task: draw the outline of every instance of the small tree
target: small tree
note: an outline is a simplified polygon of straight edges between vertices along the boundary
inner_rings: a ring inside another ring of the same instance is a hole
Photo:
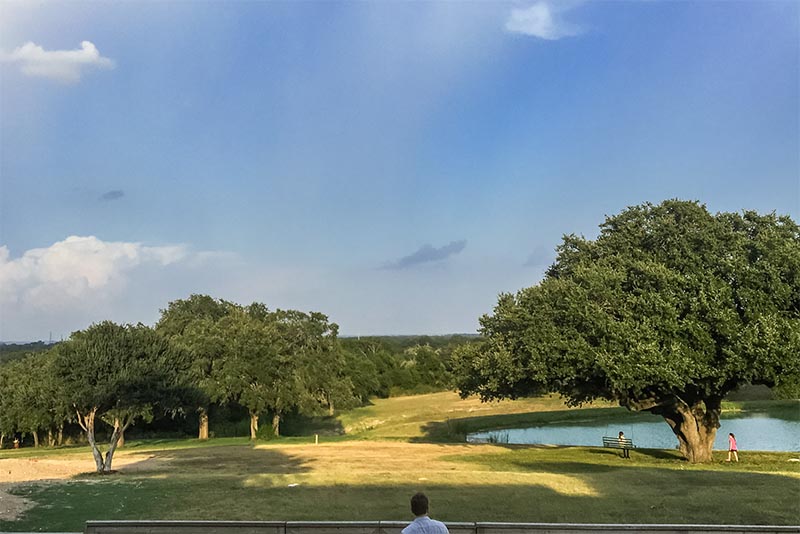
[[[361,405],[367,402],[369,397],[380,393],[380,384],[378,378],[377,366],[359,348],[347,347],[341,347],[344,368],[343,374],[349,378],[353,387],[352,394],[357,404]]]
[[[162,315],[156,326],[156,330],[167,337],[176,349],[185,350],[191,362],[186,376],[194,386],[198,394],[198,403],[197,410],[199,417],[198,439],[209,439],[209,404],[224,402],[229,396],[224,387],[225,380],[220,374],[226,350],[226,341],[217,323],[238,307],[237,305],[205,295],[192,294],[189,298],[170,302],[167,308],[161,311]]]
[[[226,388],[237,402],[248,409],[250,417],[250,439],[257,439],[260,416],[269,410],[273,415],[273,432],[277,437],[280,433],[280,421],[283,413],[304,403],[304,376],[298,364],[299,360],[290,348],[291,341],[278,323],[279,312],[268,312],[264,305],[254,304],[220,321],[221,327],[225,329],[228,352],[223,373],[227,382]]]
[[[282,336],[290,340],[288,351],[294,354],[297,366],[303,371],[303,381],[313,403],[306,407],[308,412],[314,412],[321,406],[331,417],[337,406],[344,408],[354,407],[357,403],[352,379],[348,374],[347,362],[337,339],[338,325],[329,322],[327,316],[318,312],[305,313],[296,311],[284,311],[278,310],[277,319],[283,330]]]
[[[224,365],[221,371],[223,386],[226,396],[237,401],[248,410],[250,419],[250,439],[257,439],[260,415],[265,412],[272,397],[276,394],[274,380],[277,364],[272,339],[267,335],[263,322],[254,318],[240,308],[219,321],[216,326],[225,340],[225,350]]]
[[[22,361],[17,360],[6,364],[0,365],[0,436],[4,437],[12,437],[24,427],[22,408],[25,404],[20,400],[21,390],[18,385],[24,378]]]
[[[271,312],[263,304],[255,303],[243,308],[238,308],[216,324],[225,343],[226,354],[220,375],[224,383],[223,388],[229,397],[248,409],[250,416],[250,438],[256,439],[261,414],[272,413],[272,430],[274,435],[280,435],[280,425],[283,415],[292,410],[308,413],[315,413],[321,404],[332,410],[335,402],[341,400],[346,402],[352,399],[352,385],[342,372],[344,362],[336,344],[337,325],[328,322],[327,317],[315,312],[308,314],[293,310],[278,310]]]
[[[189,390],[181,384],[181,375],[186,366],[179,353],[172,351],[166,339],[144,325],[119,325],[106,321],[72,334],[70,339],[56,347],[55,373],[62,385],[63,394],[70,402],[91,447],[98,473],[109,473],[112,469],[113,456],[122,434],[139,417],[156,409],[175,412],[180,409],[181,402]],[[105,458],[95,440],[96,421],[107,414],[119,420],[112,430]]]
[[[69,414],[58,393],[60,389],[53,374],[53,355],[48,352],[31,353],[22,358],[3,365],[0,369],[0,388],[3,392],[0,402],[0,433],[7,434],[18,432],[30,434],[33,438],[35,448],[41,445],[41,432],[45,432],[49,447],[61,442],[64,424],[69,418]]]
[[[441,355],[440,349],[434,349],[428,344],[423,345],[416,345],[405,350],[405,354],[412,357],[413,365],[412,372],[415,382],[420,386],[436,389],[444,388],[451,385],[451,374],[447,369]]]
[[[709,462],[724,396],[744,383],[792,388],[800,376],[800,228],[789,218],[752,212],[712,214],[695,202],[667,201],[662,204],[636,206],[606,220],[596,241],[572,235],[564,238],[556,260],[541,283],[512,295],[502,294],[493,314],[481,317],[482,343],[465,346],[456,354],[455,363],[461,395],[477,393],[484,399],[514,397],[557,390],[574,405],[600,398],[618,401],[622,406],[663,416],[676,436],[682,453],[691,462]]]

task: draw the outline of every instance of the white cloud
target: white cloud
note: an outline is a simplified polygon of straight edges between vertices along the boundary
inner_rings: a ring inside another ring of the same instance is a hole
[[[28,250],[20,258],[11,259],[7,246],[0,246],[0,305],[21,310],[46,310],[55,307],[62,308],[91,299],[106,298],[119,292],[125,287],[129,273],[141,266],[151,265],[164,266],[187,259],[190,255],[185,245],[173,246],[149,247],[140,243],[118,242],[105,242],[93,236],[83,237],[71,236],[48,247]]]
[[[84,70],[92,68],[113,68],[114,63],[111,59],[101,56],[95,45],[88,41],[83,41],[79,50],[58,50],[48,51],[32,42],[28,42],[9,53],[0,54],[0,61],[19,64],[22,72],[28,76],[49,78],[65,83],[75,83],[79,81]]]
[[[71,236],[47,247],[28,250],[18,257],[12,257],[7,246],[0,246],[0,341],[17,341],[47,339],[49,332],[57,339],[102,320],[152,324],[157,320],[159,312],[168,302],[195,293],[204,293],[233,300],[243,295],[230,292],[240,285],[246,297],[255,280],[260,280],[264,273],[249,273],[244,262],[237,254],[220,251],[196,251],[186,245],[148,246],[141,243],[104,241],[93,236]],[[243,276],[250,276],[247,282],[239,282]]]
[[[581,33],[581,29],[577,26],[564,21],[560,14],[576,6],[573,4],[561,4],[559,8],[544,1],[540,1],[526,8],[517,8],[512,10],[505,24],[505,29],[509,32],[522,34],[548,40],[556,40],[566,37],[577,35]]]

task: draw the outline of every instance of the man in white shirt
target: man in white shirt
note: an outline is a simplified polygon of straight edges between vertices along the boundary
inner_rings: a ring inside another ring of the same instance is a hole
[[[414,521],[409,524],[406,528],[402,530],[402,534],[449,534],[447,527],[440,521],[430,519],[428,516],[429,504],[428,498],[422,493],[417,493],[411,499],[411,509],[415,517]]]

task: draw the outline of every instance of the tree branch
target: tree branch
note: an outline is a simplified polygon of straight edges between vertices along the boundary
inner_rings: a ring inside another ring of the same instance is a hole
[[[75,409],[77,416],[78,424],[83,430],[88,432],[88,429],[84,417],[77,409]]]

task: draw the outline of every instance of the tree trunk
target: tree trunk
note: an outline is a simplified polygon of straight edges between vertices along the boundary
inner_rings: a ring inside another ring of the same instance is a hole
[[[117,447],[120,446],[121,440],[123,439],[125,427],[121,425],[118,419],[116,418],[113,432],[109,441],[109,448],[106,454],[103,468],[103,472],[107,474],[111,472],[112,466],[113,456]]]
[[[55,439],[52,427],[47,428],[47,443],[48,447],[54,447],[55,443]]]
[[[685,458],[691,463],[700,463],[711,462],[713,445],[717,430],[720,426],[719,419],[721,411],[721,399],[713,398],[694,402],[691,406],[679,398],[674,404],[651,410],[655,413],[663,416],[678,439],[679,449]]]
[[[330,397],[328,400],[328,412],[329,416],[333,416],[335,412],[334,403],[334,402]]]
[[[198,409],[199,413],[199,426],[198,439],[203,440],[209,439],[209,427],[208,412],[206,407],[202,407]]]
[[[63,436],[64,424],[60,423],[58,427],[57,436],[57,444],[58,446],[62,446],[64,441]]]
[[[38,430],[34,430],[31,432],[34,439],[34,447],[37,448],[39,447],[39,439]]]
[[[273,432],[275,437],[279,437],[280,435],[280,423],[281,417],[280,413],[276,412],[273,416],[272,420],[272,424]]]
[[[114,418],[114,431],[119,432],[118,443],[117,447],[123,447],[125,443],[124,429],[122,427],[121,422],[119,418]]]
[[[5,436],[5,434],[4,433],[0,433],[0,449],[2,449],[4,444]]]
[[[85,431],[87,439],[92,449],[93,456],[96,464],[96,473],[104,473],[104,463],[102,455],[97,446],[95,439],[95,426],[94,426],[97,409],[96,407],[84,414],[76,410],[78,422],[82,429]]]
[[[259,417],[258,413],[250,412],[250,440],[256,440],[257,438]]]

